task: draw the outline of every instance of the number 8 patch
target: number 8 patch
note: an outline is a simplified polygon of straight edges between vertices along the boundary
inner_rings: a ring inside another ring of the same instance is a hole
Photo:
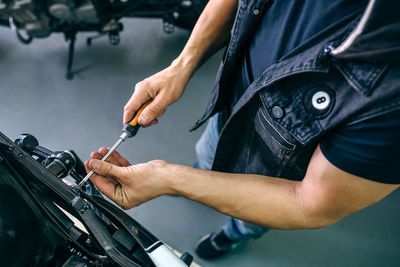
[[[303,97],[303,104],[308,112],[315,114],[318,117],[323,117],[327,115],[330,111],[334,103],[334,93],[331,89],[324,85],[321,86],[309,88]]]
[[[313,107],[319,110],[323,110],[329,107],[329,105],[331,101],[331,99],[328,93],[324,91],[317,91],[312,97],[312,103]]]

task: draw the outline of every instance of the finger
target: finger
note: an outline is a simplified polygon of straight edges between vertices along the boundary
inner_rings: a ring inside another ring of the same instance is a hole
[[[95,173],[100,175],[106,177],[114,178],[117,182],[122,183],[124,182],[124,174],[123,168],[115,165],[114,164],[99,160],[91,160],[89,163],[89,169],[93,170]]]
[[[95,173],[95,175],[94,173],[91,177],[91,179],[97,179],[99,177],[105,178],[106,179],[112,183],[114,184],[118,184],[119,183],[116,179],[112,177],[102,176]]]
[[[129,166],[131,165],[129,161],[118,152],[116,151],[115,151],[111,154],[119,164],[121,166]],[[111,148],[107,148],[108,150]]]
[[[114,193],[115,191],[116,184],[115,184],[109,180],[104,177],[97,175],[93,176],[92,175],[91,180],[92,182],[101,193],[105,195],[113,201],[117,203],[117,204],[121,204],[122,203],[118,203],[119,199],[118,200]]]
[[[91,169],[89,165],[89,162],[91,161],[88,160],[84,162],[84,165],[87,173],[88,173],[92,170]],[[111,177],[103,177],[109,180],[111,182],[115,184],[119,183],[113,178]],[[97,174],[93,174],[91,177],[91,179],[95,179],[97,177],[95,176],[99,176]]]
[[[122,156],[116,151],[114,151],[109,157],[106,161],[119,166],[127,166],[131,165],[127,159],[126,159]],[[110,147],[104,148],[106,147],[103,147],[99,149],[99,152],[93,152],[92,154],[97,156],[96,159],[101,159],[107,154],[110,149]],[[101,157],[98,157],[98,155],[101,155]]]
[[[90,155],[92,159],[100,159],[104,156],[100,153],[95,151],[96,152],[92,152]]]
[[[106,161],[119,166],[129,166],[130,164],[128,160],[127,160],[116,151],[113,151]],[[102,148],[98,151],[104,155],[110,150],[110,147],[106,147],[108,148]]]
[[[165,97],[162,96],[164,95],[158,95],[143,111],[141,115],[139,117],[139,122],[141,126],[149,126],[152,121],[158,117],[159,117],[164,113],[166,108],[169,104],[169,100]]]
[[[123,123],[124,124],[125,124],[129,123],[133,116],[136,111],[146,102],[150,99],[150,97],[147,91],[150,88],[145,88],[146,84],[142,82],[139,82],[135,87],[134,93],[132,95],[130,99],[127,103],[124,108]]]
[[[105,160],[108,162],[118,166],[122,166],[119,160],[114,156],[114,152]],[[101,149],[100,147],[98,154],[99,152],[102,156],[101,159],[109,152],[110,148],[107,148],[103,147]]]
[[[158,124],[158,120],[157,119],[153,120],[148,126],[143,126],[143,128],[147,128],[154,125]]]
[[[166,109],[164,109],[160,111],[159,116],[159,117],[163,116],[166,111]]]
[[[90,172],[89,165],[89,160],[86,160],[84,163],[85,168],[87,173]]]

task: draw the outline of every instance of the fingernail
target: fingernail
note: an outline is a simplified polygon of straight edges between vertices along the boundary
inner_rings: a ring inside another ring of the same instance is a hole
[[[92,164],[93,171],[94,170],[96,171],[100,169],[100,162],[96,161]]]
[[[143,124],[147,124],[149,122],[149,118],[145,115],[142,115],[140,118],[141,123]]]

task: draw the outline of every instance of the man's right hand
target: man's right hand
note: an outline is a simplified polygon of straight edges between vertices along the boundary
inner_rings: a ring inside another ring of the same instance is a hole
[[[132,119],[134,113],[146,102],[150,100],[153,100],[143,111],[139,118],[139,124],[144,127],[148,127],[157,123],[157,118],[163,115],[167,107],[177,101],[182,95],[191,75],[183,66],[178,58],[168,67],[136,84],[134,92],[132,96],[125,106],[124,109],[123,123],[126,124]]]
[[[144,127],[150,126],[157,123],[157,118],[162,116],[168,106],[174,103],[182,96],[185,87],[197,68],[212,55],[221,48],[226,45],[230,37],[230,33],[238,4],[238,0],[210,0],[200,16],[195,26],[189,39],[179,57],[167,68],[136,84],[134,93],[124,108],[123,124],[128,124],[134,114],[146,101],[153,100],[143,111],[139,118],[139,124]]]

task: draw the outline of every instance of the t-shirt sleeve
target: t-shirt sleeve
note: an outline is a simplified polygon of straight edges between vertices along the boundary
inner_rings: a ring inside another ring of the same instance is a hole
[[[339,127],[329,132],[321,139],[320,146],[322,152],[328,161],[340,169],[354,175],[379,182],[391,184],[400,184],[400,110],[389,113],[348,126]]]

